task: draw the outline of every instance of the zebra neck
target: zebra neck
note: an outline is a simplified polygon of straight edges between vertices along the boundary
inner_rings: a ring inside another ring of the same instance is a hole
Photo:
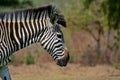
[[[29,38],[31,37],[26,37],[28,38],[24,37],[24,40],[22,37],[19,41],[19,42],[16,40],[12,40],[12,45],[14,46],[13,50],[14,48],[13,52],[16,51],[17,51],[26,47],[30,45],[39,41],[39,38],[36,36],[32,36],[34,37]],[[26,38],[26,39],[25,40],[25,38]]]

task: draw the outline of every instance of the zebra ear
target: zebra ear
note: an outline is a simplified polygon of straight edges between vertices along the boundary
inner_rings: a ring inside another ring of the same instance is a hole
[[[65,20],[63,15],[58,15],[58,19],[57,23],[65,27],[66,27],[66,20]]]

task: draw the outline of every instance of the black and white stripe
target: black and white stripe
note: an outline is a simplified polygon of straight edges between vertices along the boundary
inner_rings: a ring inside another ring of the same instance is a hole
[[[58,9],[57,8],[50,5],[48,6],[32,9],[19,10],[11,12],[0,13],[0,66],[2,66],[7,65],[10,61],[11,60],[10,57],[12,54],[14,52],[25,47],[30,45],[31,44],[36,42],[40,42],[43,47],[52,55],[55,60],[58,59],[62,58],[64,54],[63,54],[65,46],[62,32],[60,29],[58,23],[57,25],[57,20],[58,16],[60,13]]]

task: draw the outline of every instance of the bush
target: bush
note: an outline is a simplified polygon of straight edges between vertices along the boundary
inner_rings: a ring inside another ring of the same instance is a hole
[[[113,67],[118,70],[120,70],[120,64],[114,64]]]
[[[74,56],[72,54],[70,57],[70,61],[68,62],[73,63],[74,61]]]
[[[12,55],[11,58],[11,64],[14,63],[14,62],[16,59],[15,55]]]
[[[26,56],[25,61],[27,65],[34,64],[35,63],[35,59],[34,58],[30,52],[28,52]]]

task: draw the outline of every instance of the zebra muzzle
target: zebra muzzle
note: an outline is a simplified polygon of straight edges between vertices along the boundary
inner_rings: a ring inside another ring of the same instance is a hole
[[[62,67],[66,66],[68,62],[70,57],[69,58],[69,53],[66,49],[64,52],[64,57],[60,59],[57,60],[57,65],[58,65]]]

